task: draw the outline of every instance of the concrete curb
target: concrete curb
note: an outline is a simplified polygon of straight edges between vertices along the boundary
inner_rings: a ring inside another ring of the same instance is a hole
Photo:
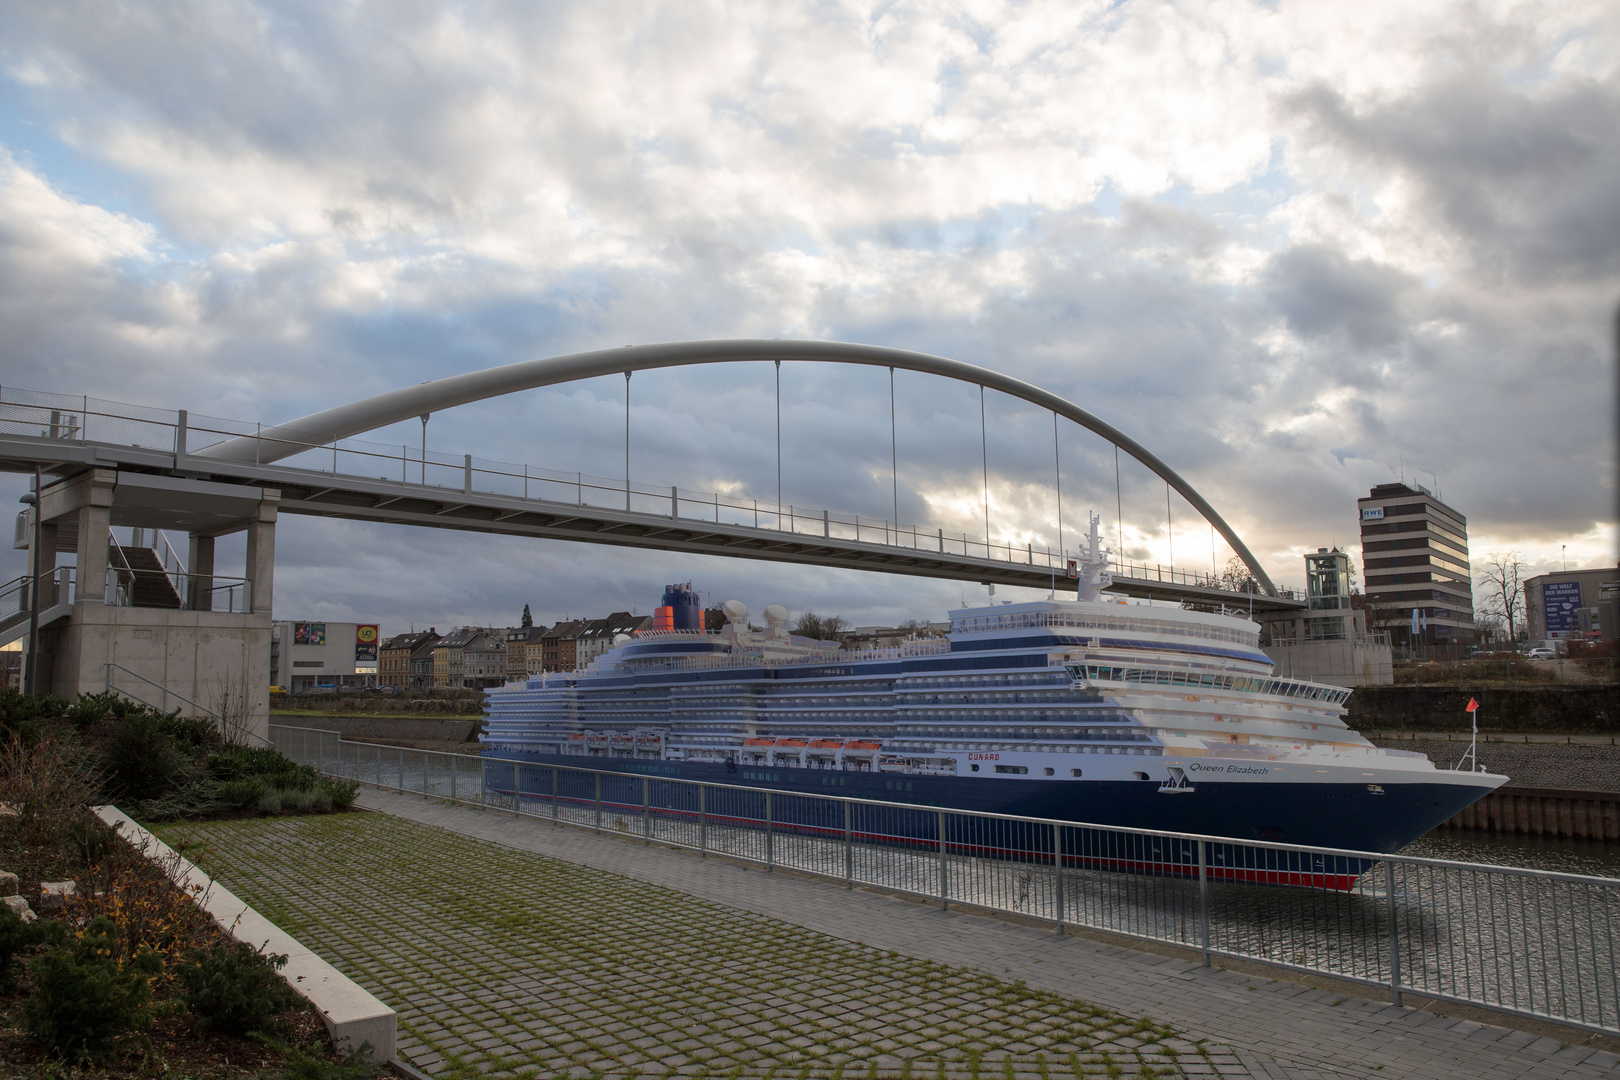
[[[176,885],[195,899],[230,936],[264,952],[287,955],[288,961],[280,973],[293,989],[314,1004],[322,1016],[335,1046],[350,1053],[369,1043],[377,1062],[390,1062],[396,1059],[397,1016],[391,1009],[271,922],[112,805],[95,807],[96,814],[154,863],[165,869]]]

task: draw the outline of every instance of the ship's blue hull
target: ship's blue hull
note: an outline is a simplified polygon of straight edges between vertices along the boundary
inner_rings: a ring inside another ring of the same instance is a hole
[[[876,830],[888,840],[938,842],[935,808],[1060,820],[1084,824],[1229,837],[1238,842],[1278,843],[1379,852],[1395,852],[1492,790],[1488,785],[1386,784],[1378,794],[1364,784],[1200,783],[1188,790],[1167,794],[1153,781],[1026,781],[997,778],[943,777],[719,764],[513,753],[486,752],[486,783],[494,790],[510,792],[515,778],[522,794],[549,798],[555,782],[563,803],[593,804],[598,796],[593,771],[602,773],[600,799],[612,813],[641,812],[644,799],[662,816],[691,814],[699,810],[695,789],[648,780],[688,780],[766,790],[786,796],[841,796],[902,804]],[[841,804],[825,800],[777,798],[769,813],[773,825],[812,832],[843,833]],[[763,797],[727,793],[704,809],[710,816],[764,823]],[[950,824],[946,838],[953,846],[1028,846],[1022,841],[974,838],[967,824]],[[1173,850],[1160,841],[1158,857],[1177,864],[1197,863],[1192,844]],[[1071,856],[1086,842],[1122,851],[1127,841],[1077,838],[1064,846]],[[1339,870],[1352,878],[1366,867],[1356,859]],[[1043,850],[1050,841],[1031,839],[1028,843]],[[1009,838],[1018,830],[996,827]]]

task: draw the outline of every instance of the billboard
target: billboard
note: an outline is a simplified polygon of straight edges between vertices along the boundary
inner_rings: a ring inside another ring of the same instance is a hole
[[[326,642],[326,624],[322,622],[298,622],[293,625],[294,645],[324,646]]]
[[[1547,638],[1574,636],[1578,634],[1580,629],[1578,611],[1581,606],[1582,595],[1580,581],[1544,583],[1542,587],[1542,599]]]
[[[378,659],[379,636],[378,631],[378,626],[374,624],[362,624],[357,627],[355,654],[356,663],[368,663],[375,664]]]

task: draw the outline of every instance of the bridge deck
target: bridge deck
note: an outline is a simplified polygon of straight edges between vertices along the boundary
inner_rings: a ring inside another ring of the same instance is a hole
[[[0,471],[32,471],[36,464],[60,476],[96,466],[173,479],[193,497],[221,491],[218,485],[278,489],[282,512],[823,566],[1045,589],[1065,582],[1061,555],[1029,546],[990,544],[968,537],[791,508],[752,508],[757,525],[724,517],[747,517],[748,507],[639,485],[608,488],[583,476],[568,484],[549,476],[522,475],[522,490],[573,491],[575,502],[477,489],[503,487],[517,475],[465,459],[456,466],[429,458],[424,464],[402,452],[380,460],[403,477],[420,468],[422,480],[436,481],[452,475],[457,485],[356,475],[341,465],[381,471],[376,455],[342,446],[321,449],[333,459],[330,469],[312,468],[303,453],[298,464],[260,464],[91,440],[0,432]],[[1208,577],[1167,568],[1124,566],[1116,573],[1114,591],[1128,596],[1219,605],[1260,613],[1302,609],[1300,599],[1220,589]],[[150,506],[136,524],[153,527]],[[620,499],[631,509],[593,504]]]

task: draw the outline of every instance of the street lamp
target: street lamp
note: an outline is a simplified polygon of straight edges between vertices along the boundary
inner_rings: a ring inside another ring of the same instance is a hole
[[[25,692],[31,695],[36,692],[37,651],[38,643],[40,545],[42,532],[39,493],[41,482],[40,468],[36,465],[33,490],[21,496],[20,502],[33,508],[33,534],[30,550],[31,571],[29,641],[25,672]]]

